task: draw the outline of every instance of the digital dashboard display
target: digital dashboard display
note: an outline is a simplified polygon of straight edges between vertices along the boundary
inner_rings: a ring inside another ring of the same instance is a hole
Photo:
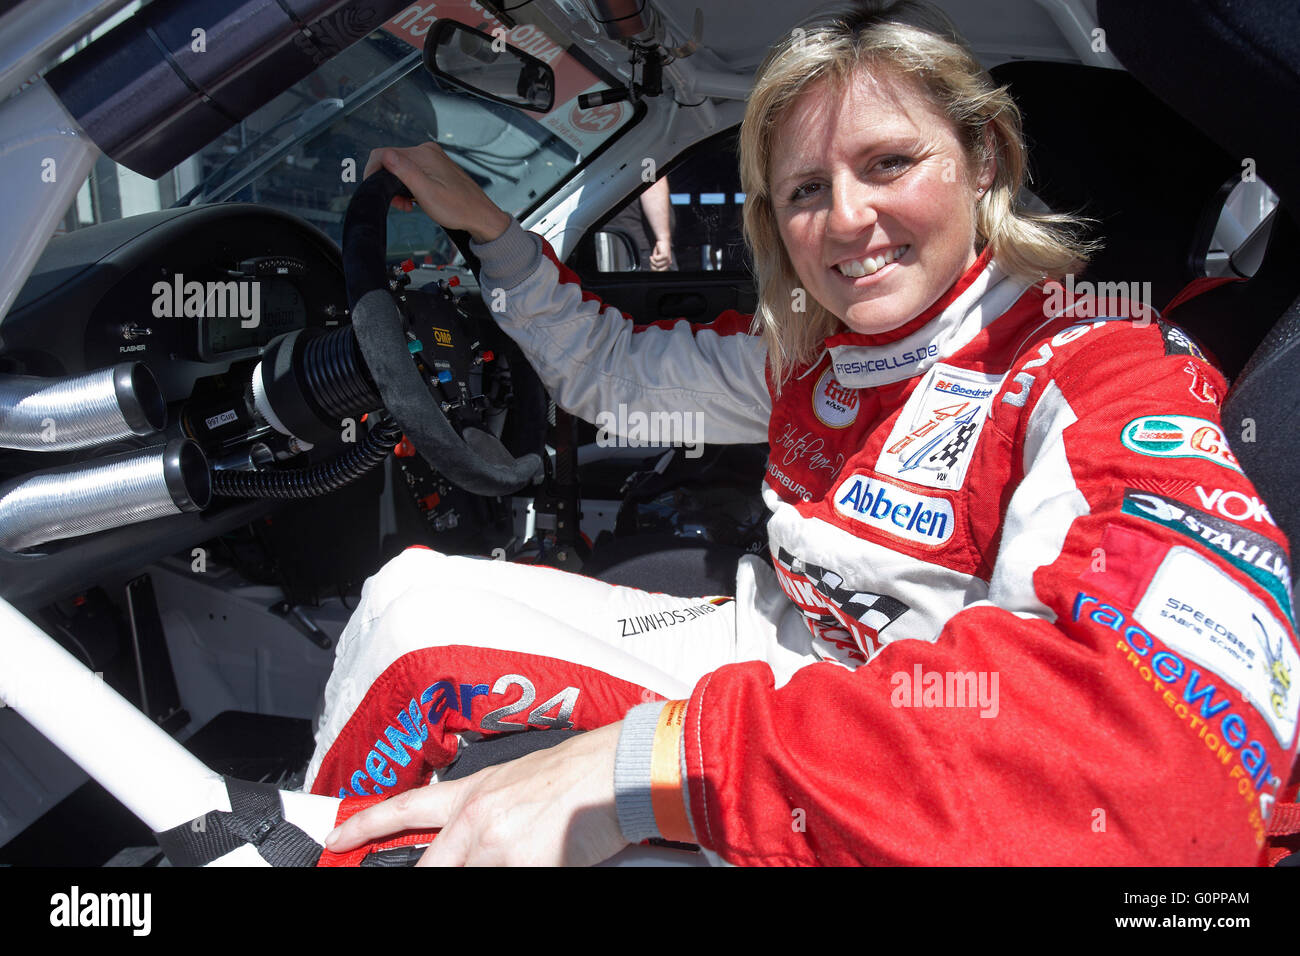
[[[272,278],[260,280],[251,301],[250,315],[208,316],[203,321],[203,350],[210,355],[233,352],[264,345],[277,336],[306,325],[307,313],[306,304],[295,284],[285,279]]]

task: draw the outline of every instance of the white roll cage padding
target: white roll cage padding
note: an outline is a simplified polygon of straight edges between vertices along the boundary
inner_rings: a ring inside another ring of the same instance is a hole
[[[156,833],[161,833],[204,817],[211,811],[231,811],[225,780],[202,764],[181,745],[4,600],[0,599],[0,697]],[[318,843],[334,828],[340,799],[291,791],[279,792],[284,818]],[[216,860],[210,865],[269,866],[252,843],[246,843]]]

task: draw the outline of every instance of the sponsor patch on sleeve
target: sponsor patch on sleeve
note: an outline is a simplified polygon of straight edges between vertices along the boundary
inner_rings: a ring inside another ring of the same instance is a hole
[[[1163,337],[1166,355],[1187,355],[1203,361],[1207,360],[1205,354],[1184,330],[1158,319],[1158,325]]]
[[[1290,566],[1281,547],[1263,535],[1163,495],[1126,488],[1122,509],[1124,513],[1133,515],[1178,532],[1201,543],[1250,576],[1271,595],[1289,621],[1294,619],[1291,601],[1292,580]]]
[[[1145,456],[1161,458],[1201,458],[1237,472],[1243,471],[1230,449],[1222,428],[1211,421],[1197,417],[1175,414],[1142,416],[1127,423],[1121,431],[1121,443],[1130,450]]]
[[[1290,748],[1294,739],[1300,698],[1291,685],[1300,673],[1300,661],[1289,631],[1267,607],[1206,558],[1183,546],[1174,546],[1162,562],[1134,613],[1138,621],[1151,633],[1181,655],[1213,671],[1230,684],[1262,715],[1285,750]]]

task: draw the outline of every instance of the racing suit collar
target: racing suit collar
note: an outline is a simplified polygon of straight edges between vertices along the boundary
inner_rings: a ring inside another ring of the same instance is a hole
[[[968,270],[925,311],[898,329],[872,334],[842,332],[825,339],[834,377],[840,385],[852,388],[874,387],[904,380],[923,373],[934,363],[964,346],[1023,292],[1025,285],[1008,277],[992,259],[992,247],[986,247]]]

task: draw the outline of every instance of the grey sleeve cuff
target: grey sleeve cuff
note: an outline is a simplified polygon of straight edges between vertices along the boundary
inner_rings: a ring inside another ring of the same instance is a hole
[[[616,753],[615,780],[616,812],[624,838],[635,844],[647,839],[661,837],[655,821],[651,799],[651,765],[653,742],[660,715],[667,701],[656,701],[634,707],[624,718]]]
[[[471,241],[470,248],[479,258],[482,266],[480,276],[480,287],[486,299],[489,289],[496,288],[511,289],[523,282],[537,270],[543,257],[541,237],[523,229],[517,220],[512,219],[511,224],[502,235],[495,239],[481,244]]]

